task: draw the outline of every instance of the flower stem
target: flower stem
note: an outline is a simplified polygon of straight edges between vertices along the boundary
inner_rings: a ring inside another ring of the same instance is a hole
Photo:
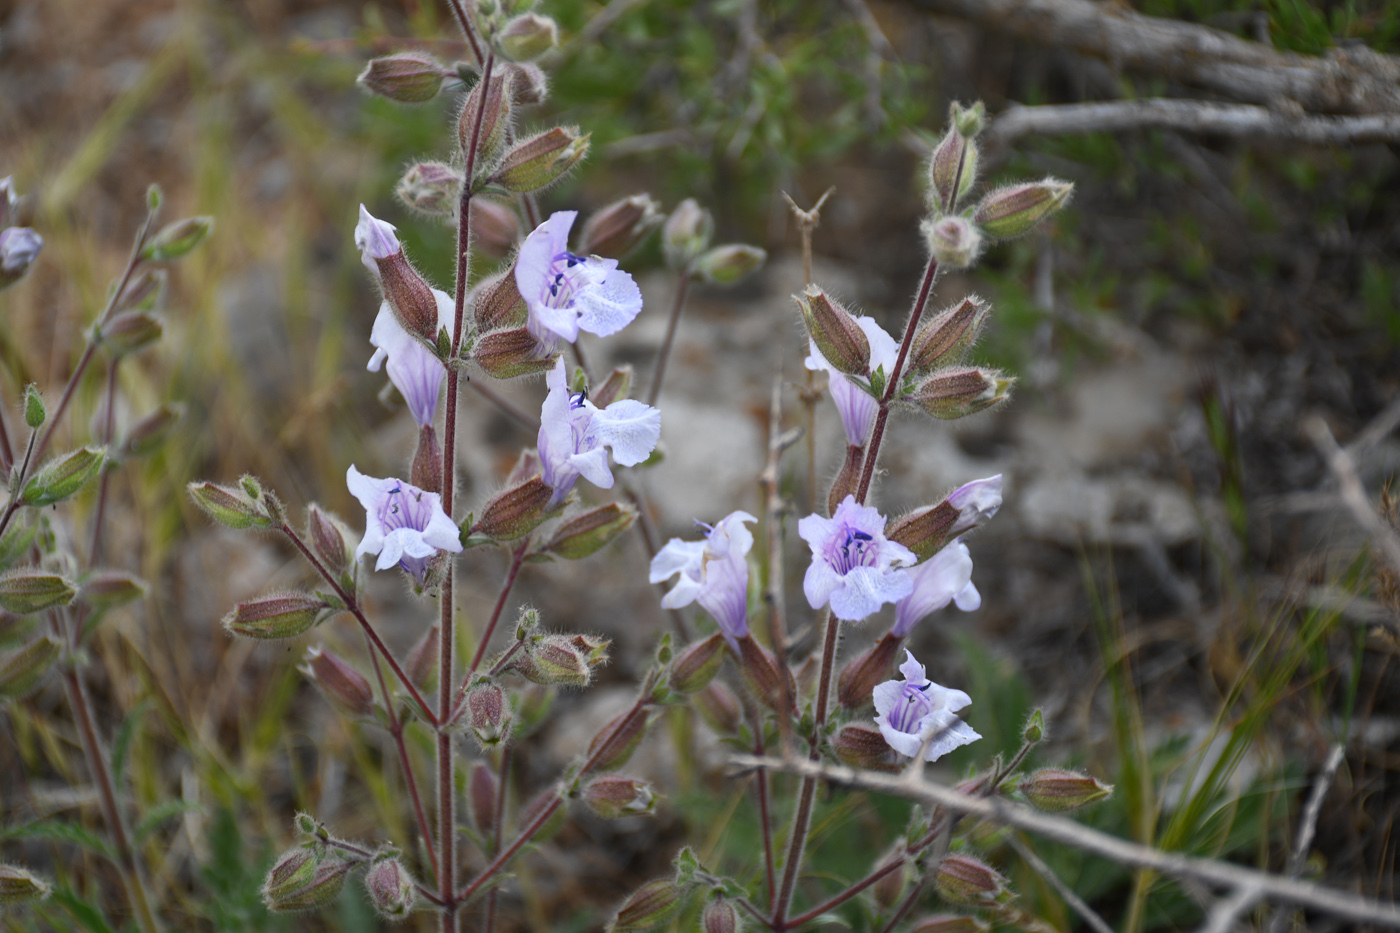
[[[26,447],[25,454],[19,469],[18,478],[13,487],[15,491],[10,497],[4,512],[0,517],[0,536],[3,534],[20,505],[21,497],[21,492],[28,477],[28,471],[33,462],[36,443],[37,431],[31,431]]]
[[[502,747],[498,775],[498,783],[493,822],[493,853],[499,852],[502,842],[504,811],[508,785],[511,760],[511,746],[508,744]],[[485,933],[494,933],[496,914],[498,889],[493,887],[488,895],[486,908]]]
[[[508,597],[521,570],[529,549],[530,541],[528,535],[514,550],[508,572],[486,627],[482,635],[462,686],[464,691],[471,677],[479,668],[488,649],[492,636],[501,616]]]
[[[483,61],[480,44],[473,24],[468,13],[463,4],[463,0],[449,0],[448,4],[472,50],[477,62]]]
[[[678,271],[676,287],[666,333],[658,353],[653,376],[646,400],[647,404],[654,407],[659,396],[678,325],[686,301],[691,271],[688,266]]]

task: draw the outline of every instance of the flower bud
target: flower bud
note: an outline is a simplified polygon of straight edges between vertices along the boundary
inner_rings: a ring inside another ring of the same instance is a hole
[[[592,668],[586,653],[573,644],[567,635],[532,635],[512,661],[512,667],[523,676],[535,683],[549,685],[585,686],[591,681]]]
[[[870,348],[867,336],[851,314],[816,285],[808,285],[802,296],[794,296],[800,306],[809,335],[827,361],[841,373],[868,378],[870,365]]]
[[[115,356],[123,356],[137,351],[159,340],[163,333],[163,325],[159,318],[147,312],[133,311],[116,315],[102,328],[97,340]]]
[[[1048,177],[1040,182],[1019,184],[1000,188],[985,195],[974,210],[972,220],[987,235],[1000,239],[1014,238],[1030,231],[1044,218],[1062,208],[1073,190],[1073,184]]]
[[[400,103],[423,103],[435,97],[440,89],[445,77],[449,74],[437,60],[421,52],[404,52],[393,55],[372,59],[356,80],[367,91]]]
[[[37,429],[43,425],[47,417],[47,411],[40,392],[35,384],[31,383],[25,387],[23,401],[24,417],[27,426],[32,429]]]
[[[505,259],[516,247],[520,238],[520,225],[516,213],[496,200],[481,198],[472,202],[471,230],[476,247],[484,254],[495,259]]]
[[[607,929],[611,933],[622,933],[629,931],[644,930],[660,925],[678,911],[682,905],[685,890],[669,877],[654,880],[645,884],[624,901],[617,915]]]
[[[970,139],[975,137],[981,133],[984,126],[986,113],[984,104],[980,100],[969,106],[965,107],[957,102],[953,102],[950,107],[950,121],[955,129],[965,137]]]
[[[306,537],[317,557],[332,574],[341,574],[354,564],[355,539],[346,526],[333,515],[314,504],[308,508]]]
[[[314,646],[308,649],[302,672],[340,709],[351,716],[368,716],[374,707],[372,688],[368,680],[353,667],[338,656]]]
[[[433,426],[429,424],[421,427],[419,434],[419,440],[410,469],[410,483],[427,492],[440,494],[442,490],[442,451]]]
[[[692,198],[687,198],[679,204],[666,221],[662,233],[663,250],[668,266],[676,270],[687,269],[708,246],[713,232],[713,219],[709,212],[705,210]]]
[[[31,568],[23,568],[0,576],[0,608],[19,615],[23,615],[70,604],[78,593],[73,584],[59,575]]]
[[[523,61],[537,57],[558,45],[558,27],[553,19],[531,13],[527,13],[510,19],[499,32],[498,39],[502,51],[513,61]]]
[[[470,302],[477,331],[487,332],[505,328],[522,327],[528,322],[528,307],[519,292],[512,268],[482,281],[471,293]]]
[[[489,332],[480,337],[472,347],[471,358],[481,369],[494,378],[501,380],[540,374],[554,368],[555,357],[525,325]]]
[[[309,630],[320,620],[322,611],[328,606],[321,598],[308,593],[284,592],[237,604],[222,620],[223,627],[232,634],[255,638],[274,639],[295,637]]]
[[[51,459],[27,482],[21,495],[22,504],[34,507],[48,506],[68,498],[99,473],[106,461],[105,448],[83,447]]]
[[[787,709],[784,709],[784,691],[780,672],[774,655],[748,634],[738,640],[741,669],[747,686],[758,700],[781,714],[788,712],[796,700],[796,689],[789,671],[785,690]]]
[[[464,154],[470,149],[473,141],[473,134],[478,132],[476,122],[480,111],[480,126],[477,138],[478,153],[476,165],[480,166],[494,159],[499,153],[507,138],[511,122],[511,101],[508,89],[509,75],[497,74],[492,76],[488,87],[486,82],[478,82],[467,97],[458,119],[458,140]]]
[[[120,571],[105,569],[91,572],[81,580],[77,598],[96,611],[105,611],[143,598],[148,590],[146,583],[133,575]]]
[[[548,96],[548,80],[541,67],[529,62],[506,63],[503,67],[503,71],[510,76],[509,91],[513,105],[528,106],[542,103]]]
[[[415,686],[426,689],[434,685],[438,671],[439,649],[438,626],[434,623],[424,634],[409,652],[405,662],[405,671]]]
[[[510,150],[491,177],[491,182],[512,192],[523,193],[537,191],[555,183],[582,160],[589,148],[589,135],[580,135],[577,127],[555,127],[520,143]]]
[[[36,259],[43,246],[43,238],[29,227],[8,227],[0,230],[0,289],[9,286],[21,278]]]
[[[977,338],[985,322],[990,309],[988,304],[976,296],[969,296],[958,305],[945,310],[918,330],[911,346],[908,371],[910,375],[921,375],[939,367],[957,363],[965,352]]]
[[[681,694],[693,694],[703,689],[711,682],[721,666],[725,656],[726,641],[722,633],[716,633],[705,639],[688,646],[676,656],[668,672],[668,687]]]
[[[116,312],[142,311],[149,312],[155,309],[164,292],[168,278],[166,270],[159,268],[148,268],[132,278],[125,288],[115,306]]]
[[[938,262],[947,269],[963,268],[971,265],[980,253],[982,246],[981,235],[964,217],[944,217],[940,219],[928,219],[922,224],[928,247]]]
[[[26,902],[44,900],[49,897],[52,889],[51,885],[29,872],[16,866],[0,864],[0,907],[21,904]]]
[[[631,528],[637,517],[636,509],[632,506],[618,503],[610,503],[584,512],[561,525],[543,549],[543,553],[551,553],[563,558],[573,560],[588,557]]]
[[[159,449],[178,425],[183,416],[184,406],[177,403],[168,403],[162,405],[130,427],[122,441],[119,448],[121,457],[145,456]]]
[[[1031,711],[1022,730],[1022,741],[1029,744],[1035,744],[1041,742],[1045,738],[1044,715],[1042,709],[1038,707]]]
[[[944,369],[936,372],[905,397],[910,402],[922,408],[927,414],[942,420],[953,420],[974,414],[1006,401],[1014,380],[1002,376],[1000,372],[975,368]]]
[[[40,686],[60,655],[61,645],[53,636],[45,635],[4,660],[0,665],[0,702],[24,698]]]
[[[1114,789],[1113,785],[1103,784],[1093,777],[1079,772],[1053,768],[1039,770],[1020,782],[1019,791],[1036,808],[1050,812],[1063,812],[1093,803],[1109,797]]]
[[[721,285],[733,284],[756,270],[766,261],[767,253],[760,248],[745,244],[726,244],[714,248],[701,255],[695,264],[695,271],[706,281]]]
[[[403,252],[399,251],[382,258],[375,258],[384,296],[399,323],[411,334],[435,346],[440,328],[437,300],[428,282],[409,262]]]
[[[412,165],[405,173],[396,186],[395,193],[408,208],[425,213],[453,217],[458,208],[462,171],[448,164],[439,162],[423,162]]]
[[[177,259],[186,255],[199,245],[212,231],[214,224],[214,218],[209,216],[197,216],[178,221],[166,226],[146,245],[142,252],[142,258],[151,261],[165,261]]]
[[[973,140],[959,133],[955,126],[950,127],[934,151],[930,161],[931,195],[936,196],[937,202],[931,206],[937,211],[951,210],[955,208],[958,199],[965,195],[974,183],[978,158],[978,146]],[[952,194],[955,183],[957,187],[956,197]]]
[[[511,733],[512,715],[504,690],[492,680],[482,677],[467,693],[465,704],[467,726],[481,747],[487,749],[508,741]]]
[[[310,883],[324,855],[324,847],[318,844],[296,846],[283,854],[268,872],[262,888],[263,900],[267,903],[284,898]]]
[[[580,237],[579,250],[581,255],[594,254],[610,258],[620,258],[632,250],[654,229],[661,224],[664,218],[660,211],[660,205],[647,194],[638,194],[611,203],[593,214],[584,225]]]
[[[499,781],[495,771],[483,761],[476,761],[472,766],[468,779],[467,794],[469,809],[478,832],[484,836],[489,836],[494,830],[495,812],[499,791]]]
[[[744,926],[738,910],[732,901],[726,898],[714,898],[707,903],[701,917],[701,933],[742,933]]]
[[[589,772],[612,771],[625,765],[640,744],[651,722],[651,714],[646,711],[634,711],[630,710],[615,717],[594,736],[588,748],[588,756],[594,763]]]
[[[834,514],[842,501],[849,496],[853,496],[857,491],[865,454],[865,446],[848,444],[845,457],[828,493],[828,514]]]
[[[633,815],[645,815],[653,813],[656,796],[649,782],[614,774],[605,774],[590,781],[581,791],[581,799],[599,818],[610,819]]]
[[[549,517],[548,504],[553,494],[552,488],[546,484],[541,476],[536,475],[520,483],[508,487],[488,500],[482,508],[481,515],[472,528],[472,533],[484,535],[497,540],[514,540],[530,532]]]
[[[893,772],[901,770],[895,754],[878,729],[865,723],[852,723],[841,727],[831,741],[832,751],[842,763],[860,769]]]
[[[898,866],[884,875],[871,886],[871,892],[876,904],[882,912],[894,906],[906,889],[911,873],[910,861],[906,858],[900,857]],[[892,851],[886,853],[876,864],[882,866],[888,863],[892,857],[902,852],[905,843],[901,840]]]
[[[728,686],[718,681],[714,681],[692,696],[696,709],[708,725],[717,733],[722,736],[734,735],[742,722],[742,709],[739,700]]]
[[[847,709],[857,709],[870,702],[876,685],[890,679],[890,672],[902,641],[887,633],[870,649],[849,662],[839,675],[837,687],[838,702]]]
[[[416,890],[413,880],[398,858],[389,858],[377,862],[368,870],[364,878],[364,885],[372,907],[379,916],[393,920],[403,919],[412,912],[416,899]]]
[[[264,902],[269,909],[275,912],[288,912],[312,909],[322,907],[334,901],[344,887],[346,876],[353,867],[350,862],[336,860],[316,866],[309,883],[280,897],[274,897],[264,894]]]
[[[923,918],[910,928],[909,933],[990,933],[992,925],[978,917],[947,914],[940,914]]]
[[[978,859],[963,854],[949,854],[943,858],[937,869],[934,880],[935,888],[944,899],[954,903],[975,906],[984,906],[997,901],[1008,892],[1005,878]]]

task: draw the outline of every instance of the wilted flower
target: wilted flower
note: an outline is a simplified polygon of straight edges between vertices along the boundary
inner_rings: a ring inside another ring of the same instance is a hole
[[[728,641],[737,650],[737,640],[748,634],[746,619],[748,568],[746,556],[753,544],[753,536],[744,523],[757,521],[755,517],[747,512],[735,511],[711,527],[697,522],[708,531],[704,541],[684,541],[673,537],[652,559],[649,582],[659,583],[678,575],[677,584],[663,597],[662,607],[675,610],[697,600],[715,620]]]
[[[934,761],[956,748],[976,740],[981,737],[954,714],[971,703],[970,697],[962,691],[948,689],[927,680],[924,667],[906,649],[907,660],[899,669],[905,680],[889,680],[875,687],[873,697],[877,714],[875,721],[886,741],[899,753],[912,757],[918,754],[927,741],[928,747],[924,754],[924,761]]]
[[[813,557],[804,578],[804,592],[812,608],[817,609],[829,603],[837,618],[848,621],[862,620],[878,610],[882,604],[901,600],[912,592],[913,585],[907,572],[901,567],[915,563],[915,555],[902,545],[887,539],[884,534],[885,518],[874,508],[857,504],[853,496],[846,496],[830,520],[814,514],[799,520],[798,532],[811,548]]]
[[[568,235],[578,212],[566,211],[555,213],[528,236],[521,248],[515,269],[516,284],[529,309],[529,327],[542,342],[562,338],[570,342],[577,341],[580,329],[601,337],[616,333],[632,321],[642,309],[641,292],[630,275],[618,269],[616,260],[594,256],[582,257],[568,251]]]
[[[363,475],[352,464],[347,471],[347,486],[367,511],[366,532],[356,551],[356,560],[367,554],[378,554],[375,570],[388,569],[396,564],[422,584],[429,560],[441,550],[459,553],[462,549],[457,526],[443,511],[439,494],[430,493],[395,478],[374,478]]]
[[[832,401],[836,404],[850,446],[863,447],[868,439],[878,411],[877,400],[830,364],[813,341],[809,341],[810,353],[805,362],[808,370],[828,372]],[[869,316],[855,316],[854,320],[868,338],[870,351],[870,369],[872,373],[883,368],[886,378],[892,373],[898,352],[898,343]]]
[[[896,621],[891,633],[897,638],[907,637],[917,623],[929,615],[954,601],[961,611],[974,611],[981,606],[981,597],[971,581],[973,565],[967,546],[959,540],[945,547],[932,557],[907,571],[913,583],[913,592],[896,604]]]
[[[614,460],[621,466],[632,466],[647,459],[658,442],[660,433],[660,411],[639,401],[624,398],[601,410],[587,400],[585,393],[570,393],[566,384],[565,365],[561,358],[546,377],[549,392],[543,404],[537,444],[544,482],[555,490],[550,503],[551,508],[564,500],[580,475],[601,488],[611,488],[614,481],[608,462],[607,448],[611,447]]]

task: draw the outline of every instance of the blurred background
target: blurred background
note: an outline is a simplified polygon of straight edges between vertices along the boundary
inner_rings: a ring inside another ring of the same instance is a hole
[[[1284,138],[1144,128],[1014,139],[984,152],[983,182],[1053,175],[1076,183],[1075,200],[1046,230],[990,250],[980,267],[940,281],[936,308],[976,291],[995,307],[976,359],[1020,376],[1011,407],[952,426],[907,418],[896,423],[877,500],[887,514],[929,502],[973,477],[1005,473],[1006,506],[970,543],[983,609],[934,617],[915,634],[936,680],[968,690],[984,746],[953,761],[957,770],[1016,743],[1028,707],[1043,705],[1053,736],[1044,760],[1086,767],[1120,788],[1086,820],[1145,842],[1279,870],[1288,857],[1305,793],[1333,744],[1346,749],[1307,872],[1376,897],[1394,898],[1400,689],[1394,666],[1400,583],[1376,564],[1303,423],[1317,416],[1347,449],[1374,498],[1396,469],[1400,150],[1382,141],[1311,146]],[[412,161],[451,156],[458,95],[409,108],[363,94],[353,83],[368,57],[405,47],[467,58],[444,7],[426,2],[0,0],[0,175],[12,175],[47,246],[26,280],[0,294],[0,396],[10,408],[27,381],[57,393],[130,248],[151,182],[165,190],[165,218],[213,214],[215,235],[171,273],[164,342],[123,367],[117,418],[131,420],[172,399],[186,406],[181,431],[157,456],[115,477],[111,561],[153,582],[152,597],[107,625],[89,672],[108,734],[127,735],[129,793],[153,820],[139,831],[158,899],[179,929],[291,929],[262,911],[256,889],[302,808],[349,837],[411,839],[400,779],[376,731],[336,717],[296,669],[307,642],[362,653],[349,626],[329,625],[289,646],[228,640],[217,622],[235,601],[306,579],[282,543],[211,528],[182,493],[186,482],[256,473],[294,509],[316,501],[363,527],[342,479],[351,462],[373,476],[402,471],[416,438],[382,376],[364,372],[378,299],[351,243],[359,203],[395,224],[416,264],[440,287],[451,286],[452,231],[395,203],[392,186]],[[772,379],[780,372],[787,424],[802,425],[803,336],[791,297],[805,281],[797,231],[783,192],[805,208],[834,185],[813,238],[813,279],[892,330],[900,327],[923,265],[924,161],[953,101],[984,100],[993,120],[1009,107],[1157,97],[1227,101],[1231,96],[956,14],[957,4],[900,0],[551,0],[563,41],[544,61],[553,94],[526,125],[576,124],[594,135],[584,170],[540,199],[544,210],[589,210],[645,190],[669,209],[692,196],[715,214],[718,241],[751,242],[769,251],[766,268],[735,288],[694,288],[662,395],[666,459],[641,477],[664,535],[682,535],[739,507],[758,513]],[[723,749],[682,716],[658,727],[650,763],[668,801],[651,821],[579,821],[522,863],[504,901],[518,929],[588,930],[686,841],[738,866],[755,850],[749,796],[723,773]],[[528,569],[518,592],[555,628],[601,632],[616,641],[603,685],[559,705],[520,762],[522,800],[544,785],[579,742],[622,705],[666,621],[645,581],[642,544],[629,538],[587,563]],[[115,881],[79,835],[54,841],[14,830],[49,817],[101,831],[60,691],[48,687],[0,725],[0,857],[60,873],[75,895],[123,918]],[[1400,51],[1400,12],[1380,0],[1136,0],[1106,6],[1208,27],[1304,56]],[[1118,928],[1180,929],[1203,916],[1190,892],[1075,853],[1041,853]],[[820,811],[817,873],[858,876],[898,830],[907,809],[892,802],[838,794]],[[483,502],[533,436],[471,392],[460,442],[464,502]],[[619,338],[586,344],[595,362],[635,365],[645,386],[675,285],[652,241],[623,263],[641,282],[648,310]],[[467,629],[485,619],[505,568],[504,556],[475,552],[464,559],[460,606]],[[405,649],[421,635],[425,610],[383,574],[370,591],[392,645]],[[825,402],[815,425],[819,498],[839,462],[840,426]],[[7,928],[106,928],[69,903],[0,921]],[[297,926],[373,930],[372,914],[356,892]],[[1020,888],[1050,924],[1073,926],[1055,893],[1027,874]],[[803,512],[813,486],[798,448],[785,461],[784,488]],[[100,372],[81,385],[71,423],[83,431],[99,406]],[[536,411],[543,386],[527,382],[501,391]],[[805,557],[789,542],[792,582]]]

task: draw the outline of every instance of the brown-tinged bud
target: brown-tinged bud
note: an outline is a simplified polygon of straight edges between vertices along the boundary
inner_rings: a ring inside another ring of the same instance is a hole
[[[428,214],[449,217],[455,216],[459,203],[463,171],[443,162],[422,162],[411,166],[396,185],[395,193],[406,206],[413,210]]]
[[[442,494],[442,451],[433,426],[429,424],[421,427],[417,446],[410,470],[410,482],[426,492]]]
[[[478,330],[484,332],[513,327],[522,327],[528,322],[528,306],[519,293],[513,266],[508,270],[485,280],[473,291],[471,298],[474,319]]]
[[[180,220],[167,225],[149,241],[142,251],[142,258],[149,261],[167,261],[181,258],[193,250],[211,233],[214,226],[214,218],[209,216],[198,216]]]
[[[568,635],[532,635],[511,662],[512,668],[532,682],[545,685],[585,686],[591,681],[592,667],[588,659],[588,653],[573,644]]]
[[[910,863],[907,858],[900,857],[898,866],[884,875],[871,886],[871,893],[880,910],[884,911],[894,906],[905,891],[911,874]],[[882,867],[902,852],[905,843],[901,840],[892,850],[887,852],[876,864]]]
[[[864,446],[848,444],[845,458],[834,479],[828,495],[828,514],[834,514],[838,506],[847,496],[855,494],[858,488],[865,452]]]
[[[56,574],[23,567],[0,576],[0,608],[18,615],[24,615],[71,603],[79,591],[71,582]]]
[[[997,371],[974,368],[956,368],[937,371],[905,397],[906,401],[918,406],[926,413],[942,420],[953,420],[975,414],[1002,403],[1008,399],[1014,379],[1007,378]]]
[[[566,559],[581,559],[591,555],[631,528],[637,517],[636,509],[630,505],[611,503],[586,511],[563,523],[542,550]]]
[[[484,504],[479,518],[471,529],[473,533],[504,541],[517,539],[531,531],[549,517],[548,506],[554,490],[545,483],[542,477],[537,475],[517,484],[508,487],[495,495]]]
[[[480,746],[485,749],[499,745],[509,740],[512,722],[511,710],[504,690],[490,678],[481,678],[468,692],[465,705],[466,725]]]
[[[1113,785],[1103,784],[1093,777],[1079,772],[1053,768],[1039,770],[1020,782],[1019,789],[1022,795],[1038,809],[1050,812],[1063,812],[1097,802],[1110,796],[1114,790]]]
[[[336,517],[314,504],[308,508],[306,537],[319,560],[334,574],[339,574],[352,566],[355,542],[347,527]]]
[[[966,351],[976,340],[986,320],[990,306],[977,296],[969,296],[959,304],[947,309],[919,329],[911,346],[908,372],[912,375],[921,375],[939,367],[958,363]]]
[[[713,231],[713,220],[711,215],[692,198],[687,198],[679,204],[666,221],[662,231],[663,250],[668,266],[676,270],[688,269],[691,265],[708,247]]]
[[[177,403],[167,403],[160,406],[131,427],[123,439],[119,449],[121,457],[145,456],[159,449],[173,432],[183,416],[184,410],[183,406]]]
[[[6,701],[20,699],[28,695],[40,686],[59,657],[61,645],[54,637],[46,635],[29,644],[0,663],[0,701]]]
[[[558,181],[584,158],[589,148],[589,134],[580,135],[577,127],[555,127],[518,144],[509,151],[491,177],[491,182],[515,193],[528,193],[548,187]]]
[[[283,853],[268,872],[262,888],[263,900],[268,903],[284,898],[310,883],[324,855],[324,847],[320,842],[295,847]]]
[[[133,277],[124,290],[115,307],[116,312],[142,311],[147,312],[154,310],[159,303],[164,293],[168,277],[166,270],[158,268],[148,268]]]
[[[781,714],[787,713],[792,709],[796,696],[796,688],[789,672],[785,692],[775,656],[750,635],[738,639],[740,663],[746,685],[758,700]]]
[[[425,278],[411,265],[403,252],[400,250],[382,258],[375,258],[384,295],[399,322],[409,333],[435,346],[440,326],[437,299]]]
[[[739,699],[729,687],[718,681],[714,681],[692,696],[695,707],[707,724],[721,736],[731,735],[736,733],[742,721],[743,712]]]
[[[275,912],[288,912],[314,909],[325,906],[335,900],[343,888],[348,874],[354,865],[346,861],[336,860],[323,863],[316,867],[310,881],[305,885],[278,898],[264,896],[264,902],[269,909]]]
[[[685,890],[670,877],[647,882],[624,901],[617,915],[607,929],[611,933],[621,933],[648,929],[660,925],[679,910],[684,900]]]
[[[700,256],[695,265],[695,271],[705,281],[715,284],[727,285],[737,282],[758,269],[767,260],[767,253],[763,249],[745,244],[725,244],[709,250]]]
[[[332,703],[351,716],[368,716],[373,710],[373,697],[371,685],[363,675],[340,657],[314,646],[308,650],[302,671],[327,697]]]
[[[106,611],[143,598],[148,590],[147,584],[133,575],[125,572],[107,569],[100,569],[92,572],[82,579],[79,587],[78,598],[96,611]]]
[[[151,313],[142,311],[132,311],[116,315],[95,335],[99,343],[115,356],[123,356],[140,350],[158,341],[163,336],[163,325],[160,319]]]
[[[841,727],[831,741],[832,751],[842,763],[859,769],[895,772],[901,770],[895,754],[878,729],[865,723],[852,723]]]
[[[589,392],[589,398],[598,409],[606,409],[612,402],[628,398],[633,378],[633,369],[629,364],[613,369],[606,378],[596,389]]]
[[[28,902],[45,900],[50,896],[52,889],[51,885],[32,873],[13,865],[0,864],[0,907],[16,905]]]
[[[964,217],[927,218],[922,225],[929,250],[939,263],[948,270],[969,267],[980,253],[983,243],[977,229]]]
[[[503,69],[510,77],[509,90],[513,104],[517,106],[527,106],[539,104],[546,100],[549,92],[547,76],[539,66],[529,62],[506,63]]]
[[[603,772],[615,770],[625,765],[640,744],[651,722],[652,715],[647,710],[629,710],[610,720],[591,740],[588,750],[588,758],[594,763],[588,772]]]
[[[21,504],[33,507],[41,507],[57,503],[74,494],[89,481],[98,475],[107,460],[105,448],[95,447],[83,447],[51,459],[26,483],[21,494]]]
[[[744,926],[739,912],[733,901],[721,897],[712,899],[706,904],[701,917],[701,933],[742,933]]]
[[[514,250],[520,240],[520,224],[515,212],[498,201],[482,198],[473,200],[472,207],[471,229],[475,246],[484,254],[495,259],[504,259]]]
[[[689,646],[677,654],[668,672],[668,687],[681,694],[694,694],[709,685],[722,664],[725,656],[726,641],[722,633],[716,633],[705,639]]]
[[[471,815],[478,832],[488,837],[494,830],[495,812],[499,791],[499,781],[494,769],[481,760],[473,764],[468,777],[467,798]]]
[[[634,815],[648,815],[653,813],[656,797],[650,782],[615,774],[606,774],[588,781],[581,793],[581,799],[597,816],[608,819]]]
[[[824,358],[836,369],[844,374],[868,377],[870,366],[870,345],[866,334],[848,311],[816,285],[808,285],[802,296],[795,296],[800,307],[809,334]]]
[[[1073,184],[1048,177],[1041,182],[1017,184],[1000,188],[985,195],[974,210],[972,220],[987,235],[1000,239],[1014,238],[1029,232],[1042,220],[1063,207],[1072,193]]]
[[[952,530],[959,517],[959,512],[945,500],[935,505],[917,509],[891,522],[885,532],[888,539],[903,545],[911,550],[921,562],[929,558],[946,544],[952,534]]]
[[[222,620],[223,627],[232,634],[255,638],[274,639],[295,637],[307,631],[317,623],[327,605],[321,598],[308,593],[284,592],[237,604]]]
[[[983,862],[971,856],[954,853],[944,857],[939,865],[934,878],[935,888],[944,899],[954,903],[975,906],[985,906],[996,902],[1008,893],[1006,879]]]
[[[535,336],[525,325],[493,331],[481,336],[471,348],[471,359],[490,376],[501,380],[540,374],[553,368],[556,357]]]
[[[415,686],[426,689],[434,685],[438,671],[439,649],[438,626],[434,623],[424,634],[409,652],[405,662],[405,670]]]
[[[923,918],[914,924],[908,933],[990,933],[992,925],[979,917],[948,914],[940,914]]]
[[[579,250],[582,255],[594,254],[610,258],[622,258],[665,220],[659,204],[647,194],[637,194],[611,203],[594,213],[583,226],[580,237]]]
[[[498,35],[501,50],[513,61],[524,61],[538,57],[558,45],[558,27],[553,19],[533,13],[526,13],[508,20]]]
[[[934,151],[930,161],[931,194],[938,200],[931,206],[938,211],[952,210],[956,207],[957,199],[964,197],[974,184],[978,160],[978,146],[973,140],[958,132],[957,127],[950,127]],[[955,184],[957,188],[956,196],[952,193]]]
[[[365,889],[373,909],[381,917],[392,920],[399,920],[408,916],[413,910],[416,899],[416,888],[413,880],[398,858],[390,858],[377,862],[367,871],[364,880]]]
[[[847,709],[857,709],[871,702],[874,687],[880,683],[890,679],[889,675],[902,640],[886,633],[873,647],[855,658],[845,666],[838,678],[837,695],[839,703]]]
[[[458,119],[458,139],[464,153],[472,144],[479,109],[481,121],[478,140],[478,166],[494,159],[501,149],[507,137],[511,121],[511,100],[508,86],[509,76],[498,74],[492,76],[488,86],[483,82],[478,82],[467,97]]]
[[[446,76],[450,74],[440,63],[430,56],[417,52],[404,52],[371,60],[356,81],[370,92],[401,103],[422,103],[436,97]]]
[[[520,826],[529,826],[547,808],[559,798],[556,788],[550,787],[539,792],[523,809],[519,820]],[[565,824],[567,817],[566,807],[557,806],[532,837],[532,841],[545,842],[554,837]]]

